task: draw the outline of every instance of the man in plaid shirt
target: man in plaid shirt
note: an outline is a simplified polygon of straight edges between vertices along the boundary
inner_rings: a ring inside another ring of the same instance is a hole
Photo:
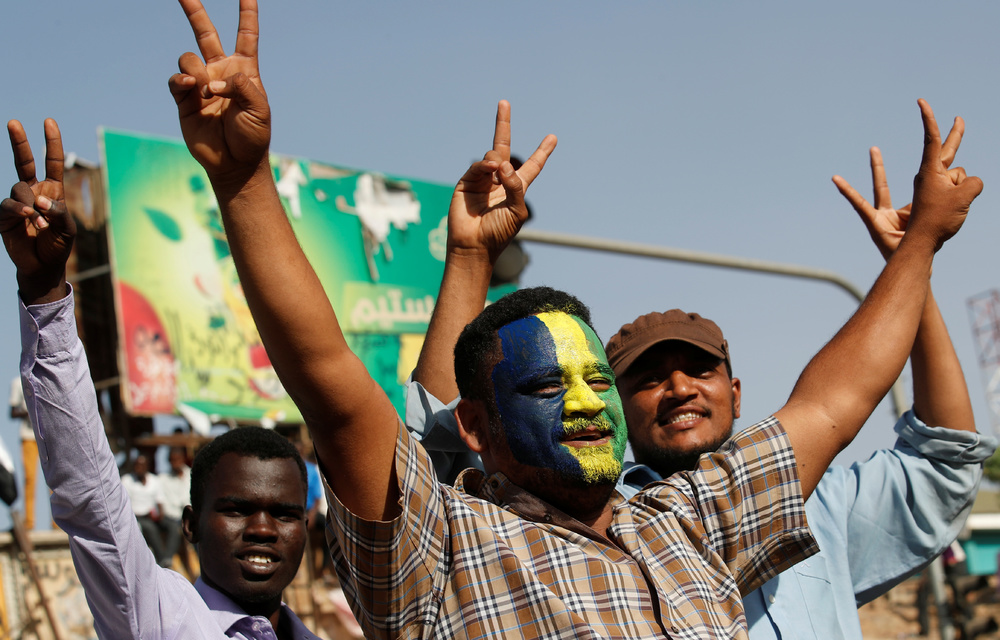
[[[438,483],[428,456],[403,428],[390,402],[347,345],[322,286],[297,243],[278,196],[268,158],[270,112],[257,67],[258,24],[255,0],[243,0],[235,54],[227,56],[199,0],[182,0],[205,60],[186,53],[170,82],[186,143],[212,181],[247,299],[274,366],[311,430],[331,502],[328,531],[339,574],[368,637],[615,637],[746,637],[740,594],[813,551],[801,505],[835,455],[852,438],[903,367],[917,327],[934,252],[959,229],[982,182],[941,169],[939,132],[928,105],[920,103],[928,138],[908,232],[863,306],[804,371],[788,403],[773,417],[748,430],[692,473],[654,485],[626,504],[614,490],[624,451],[625,425],[613,375],[583,306],[570,296],[543,290],[526,291],[484,312],[466,332],[456,350],[456,375],[464,396],[456,412],[464,441],[483,458],[487,474],[467,474],[454,489]],[[525,220],[524,194],[557,143],[550,135],[517,172],[509,163],[509,105],[501,102],[492,150],[457,185],[449,214],[449,259],[472,264],[496,260],[497,251]],[[442,283],[441,300],[487,285],[458,278]]]

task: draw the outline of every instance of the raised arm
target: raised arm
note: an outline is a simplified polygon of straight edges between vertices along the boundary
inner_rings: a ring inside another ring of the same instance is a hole
[[[546,136],[530,158],[516,172],[510,162],[511,127],[509,103],[505,100],[498,103],[493,146],[481,161],[474,163],[458,182],[449,208],[447,250],[444,273],[438,298],[413,377],[431,394],[446,403],[459,396],[454,371],[454,347],[463,328],[483,310],[495,262],[528,217],[523,194],[541,171],[557,143],[555,135]]]
[[[58,125],[51,119],[45,121],[45,180],[37,181],[34,160],[23,128],[17,120],[7,123],[19,181],[0,205],[0,229],[8,255],[15,266],[20,298],[21,372],[29,417],[37,436],[45,481],[51,490],[52,515],[56,523],[70,535],[70,549],[100,637],[183,636],[183,620],[176,611],[192,612],[178,574],[160,569],[144,541],[122,484],[99,414],[97,401],[82,343],[77,336],[72,303],[66,284],[65,266],[75,237],[75,225],[63,201],[63,152]]]
[[[217,32],[199,0],[180,0],[196,37],[204,62],[195,53],[185,53],[179,60],[180,73],[171,76],[169,87],[177,103],[182,132],[189,149],[206,171],[216,193],[233,256],[250,309],[278,376],[304,416],[332,489],[351,511],[366,519],[389,518],[397,512],[398,489],[393,464],[398,419],[391,403],[349,348],[321,284],[298,243],[278,197],[269,162],[270,110],[257,67],[258,17],[256,0],[240,0],[239,30],[233,55],[225,55]]]
[[[920,168],[914,180],[914,200],[906,232],[888,263],[859,309],[838,333],[809,363],[798,380],[787,403],[776,414],[786,429],[795,453],[804,495],[809,496],[832,460],[854,437],[901,371],[913,344],[925,304],[934,253],[962,226],[972,201],[982,191],[982,181],[957,169],[950,172],[943,167],[940,133],[929,105],[921,99],[920,104],[925,134],[925,144]]]
[[[943,426],[958,430],[975,431],[974,415],[963,372],[942,316],[930,289],[929,290],[910,357],[913,378],[914,414],[929,426]],[[881,153],[876,146],[870,152],[874,196],[872,205],[840,176],[834,176],[833,181],[839,190],[859,214],[876,246],[886,260],[894,253],[906,229],[910,214],[909,203],[898,210],[893,208]],[[964,120],[957,118],[941,150],[942,167],[947,170],[953,161],[964,132]],[[960,178],[956,168],[955,181]]]

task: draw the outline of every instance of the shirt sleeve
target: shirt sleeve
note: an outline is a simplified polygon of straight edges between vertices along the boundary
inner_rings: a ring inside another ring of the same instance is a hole
[[[972,507],[982,475],[983,462],[997,449],[997,439],[973,432],[927,426],[908,411],[896,424],[897,441],[893,449],[878,451],[869,460],[846,467],[830,467],[818,487],[809,504],[810,520],[822,520],[837,544],[845,547],[858,606],[872,600],[927,564],[957,537]]]
[[[429,392],[418,382],[414,381],[411,374],[406,383],[406,427],[415,439],[421,443],[430,457],[439,481],[449,484],[453,484],[459,473],[466,468],[483,469],[481,458],[467,448],[459,434],[454,412],[460,397],[446,404]]]
[[[182,576],[158,568],[143,539],[124,490],[100,419],[95,393],[82,343],[77,336],[71,294],[60,301],[26,308],[21,302],[20,315],[22,350],[20,368],[27,407],[36,434],[43,473],[52,493],[51,500],[53,520],[68,534],[72,557],[94,618],[97,635],[105,638],[172,637],[170,631],[188,616],[188,605],[180,591]]]
[[[397,438],[395,463],[400,492],[401,514],[391,521],[369,521],[358,517],[343,505],[326,483],[329,508],[327,519],[327,539],[346,596],[367,638],[397,637],[401,630],[413,624],[422,624],[432,629],[443,597],[450,551],[446,542],[449,530],[441,488],[428,455],[400,423]],[[320,466],[321,475],[326,479],[327,471]]]
[[[676,474],[663,482],[650,485],[633,500],[647,500],[646,496],[682,496],[680,504],[664,504],[658,508],[674,510],[682,521],[696,522],[703,543],[720,556],[735,578],[740,593],[745,595],[790,566],[816,553],[818,548],[808,528],[794,454],[784,429],[776,418],[771,417],[735,435],[717,451],[702,455],[695,471]]]

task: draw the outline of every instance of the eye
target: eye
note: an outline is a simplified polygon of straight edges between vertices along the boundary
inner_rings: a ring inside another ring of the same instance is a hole
[[[561,384],[548,383],[534,388],[530,391],[530,395],[547,398],[556,396],[564,390]]]
[[[603,392],[609,390],[614,382],[604,377],[597,377],[589,380],[588,381],[589,386],[595,391]]]
[[[663,381],[663,377],[657,372],[647,372],[635,378],[630,386],[635,390],[647,390],[652,389],[660,385]]]
[[[527,395],[546,398],[555,396],[564,390],[562,380],[557,378],[546,378],[548,379],[535,380],[527,383],[519,388],[520,393]]]
[[[272,513],[272,517],[282,522],[293,523],[301,521],[304,517],[303,513],[297,510],[289,509],[285,510],[279,510]]]

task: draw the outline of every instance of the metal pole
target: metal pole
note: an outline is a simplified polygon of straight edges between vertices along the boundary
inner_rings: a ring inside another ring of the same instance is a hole
[[[529,229],[522,229],[517,236],[520,240],[545,244],[592,250],[618,254],[640,256],[660,259],[774,274],[823,281],[836,285],[848,293],[860,303],[865,299],[865,293],[848,280],[835,272],[798,265],[672,248],[653,245]],[[906,409],[906,402],[901,382],[898,378],[889,392],[895,415],[900,418]]]

